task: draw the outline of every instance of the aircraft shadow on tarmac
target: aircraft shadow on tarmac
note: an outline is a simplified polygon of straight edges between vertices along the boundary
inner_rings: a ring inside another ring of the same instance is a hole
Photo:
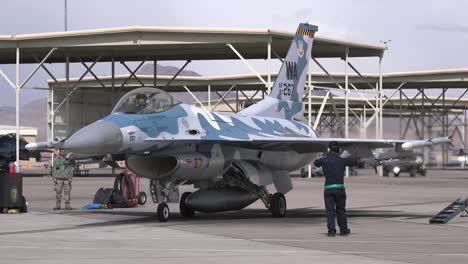
[[[302,208],[289,209],[284,218],[272,218],[270,212],[264,209],[245,209],[238,211],[211,214],[203,213],[197,213],[193,218],[184,218],[177,212],[172,213],[170,223],[187,223],[189,222],[194,224],[208,221],[231,220],[261,220],[267,222],[280,222],[287,218],[287,223],[301,223],[305,221],[308,223],[323,223],[326,214],[324,210],[310,207]],[[109,221],[109,225],[113,222],[132,223],[156,222],[156,214],[153,212],[147,212],[123,210],[97,210],[95,211],[83,211],[66,213],[69,215],[93,217],[94,216],[105,215],[139,217],[120,221]],[[402,211],[390,210],[364,210],[357,209],[353,210],[348,210],[348,219],[359,218],[389,218],[402,217],[415,219],[422,218],[430,218],[432,215],[416,214]]]
[[[247,221],[258,220],[249,224],[275,224],[283,222],[290,224],[323,224],[325,220],[325,211],[322,209],[302,208],[290,209],[284,218],[272,218],[269,212],[264,209],[246,209],[238,211],[221,213],[209,214],[200,213],[189,219],[181,216],[176,211],[171,217],[171,221],[167,223],[161,223],[156,220],[155,213],[123,210],[99,210],[91,211],[63,212],[59,213],[74,216],[78,216],[91,218],[105,215],[124,216],[133,217],[128,219],[111,220],[103,222],[77,225],[72,227],[36,229],[34,230],[16,231],[0,233],[0,235],[6,235],[32,233],[41,233],[57,231],[116,226],[135,224],[148,224],[166,227],[185,225],[204,225],[211,224],[215,221],[224,221],[230,225],[240,224],[245,225]],[[349,219],[358,218],[386,218],[403,217],[412,219],[421,218],[430,218],[430,215],[417,214],[413,214],[401,211],[387,210],[348,210],[348,215]]]

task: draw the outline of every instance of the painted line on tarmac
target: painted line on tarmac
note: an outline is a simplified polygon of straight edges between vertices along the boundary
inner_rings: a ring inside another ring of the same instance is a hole
[[[466,253],[442,253],[437,255],[444,256],[463,256],[468,257],[468,254]]]
[[[169,248],[124,248],[82,247],[49,247],[27,246],[0,246],[0,249],[8,249],[51,250],[55,251],[60,250],[72,250],[95,251],[107,251],[111,250],[126,251],[153,251],[160,252],[194,252],[201,253],[199,252],[214,253],[264,253],[287,254],[297,254],[301,253],[305,254],[328,255],[344,254],[347,255],[385,255],[392,254],[392,252],[370,251],[344,251],[334,252],[311,250],[270,250],[232,249],[205,249]],[[406,252],[401,254],[410,255],[442,256],[457,256],[468,257],[468,254],[464,253],[428,253]]]
[[[120,241],[124,240],[127,241],[140,240],[138,241],[145,240],[168,241],[201,241],[199,240],[208,241],[248,241],[257,242],[249,239],[235,238],[216,238],[194,237],[183,237],[167,238],[163,237],[159,238],[155,237],[151,237],[147,238],[148,237],[137,236],[130,238],[126,237],[125,239],[121,239],[121,237],[128,234],[124,234],[122,235],[117,235],[114,237],[110,237],[102,240]],[[91,236],[88,237],[84,236],[66,236],[66,240],[72,240],[76,239],[85,240],[90,240],[95,241],[97,237]],[[48,235],[47,238],[50,239],[63,239],[63,236],[52,236]]]
[[[420,252],[422,253],[414,252],[405,252],[403,253],[399,252],[399,254],[408,255],[416,255],[435,256],[463,256],[468,257],[468,253],[426,253]],[[336,253],[345,254],[367,255],[365,254],[374,255],[388,255],[388,254],[392,255],[396,252],[388,252],[370,251],[340,251]]]
[[[130,251],[159,251],[190,252],[220,252],[243,253],[275,253],[288,254],[295,253],[293,254],[301,253],[331,255],[336,253],[332,252],[313,250],[265,250],[243,249],[200,249],[196,248],[192,249],[182,248],[124,248],[86,247],[50,247],[28,246],[0,246],[0,249],[26,249],[49,250],[84,250],[97,251],[107,250]]]
[[[287,239],[265,238],[217,238],[195,237],[170,237],[160,238],[156,237],[142,238],[145,240],[154,240],[161,241],[159,240],[174,241],[182,240],[189,241],[198,241],[201,239],[205,241],[241,241],[264,242],[306,242],[329,243],[344,243],[367,244],[397,244],[420,245],[466,245],[466,242],[436,242],[414,241],[387,241],[365,240],[349,240],[346,238],[334,238],[312,239]],[[86,239],[86,236],[81,236],[77,237],[67,236],[66,238],[71,240],[76,239]],[[138,240],[143,239],[139,236],[136,236],[132,238],[126,238],[125,241]],[[63,235],[55,236],[48,235],[49,239],[54,238],[63,238]],[[116,240],[112,237],[107,238],[103,240]],[[91,240],[95,240],[94,236],[88,238]]]
[[[328,239],[326,238],[318,240],[304,239],[274,239],[268,238],[270,239],[245,239],[247,240],[263,242],[269,242],[269,241],[273,242],[277,241],[278,242],[316,242],[325,243],[329,242],[336,243],[346,243],[369,244],[411,244],[434,245],[466,245],[466,242],[459,242],[461,243],[453,242],[435,242],[413,241],[383,241],[367,240],[369,241],[363,240],[349,240],[345,238],[342,240],[338,240],[335,238]]]

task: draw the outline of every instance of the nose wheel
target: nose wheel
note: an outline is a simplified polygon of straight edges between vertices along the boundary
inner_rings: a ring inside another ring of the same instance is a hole
[[[163,202],[159,204],[157,208],[157,217],[160,222],[167,222],[169,219],[170,213],[168,205],[164,202]]]

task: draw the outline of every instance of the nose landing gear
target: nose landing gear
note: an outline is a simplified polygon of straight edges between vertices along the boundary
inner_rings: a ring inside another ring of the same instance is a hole
[[[157,219],[161,222],[168,222],[170,215],[170,211],[167,203],[178,202],[178,198],[179,194],[176,182],[162,182],[158,180],[150,180],[150,190],[152,199],[154,203],[158,203],[157,212]]]

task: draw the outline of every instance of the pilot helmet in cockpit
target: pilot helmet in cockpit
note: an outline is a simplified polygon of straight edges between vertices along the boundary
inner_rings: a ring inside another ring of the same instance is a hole
[[[157,113],[168,110],[179,102],[174,99],[170,94],[164,91],[154,88],[147,87],[143,87],[132,90],[121,98],[113,109],[112,113],[137,114],[148,114]]]
[[[136,95],[136,103],[135,101],[136,106],[142,108],[146,107],[147,103],[147,98],[146,94],[140,93]]]

